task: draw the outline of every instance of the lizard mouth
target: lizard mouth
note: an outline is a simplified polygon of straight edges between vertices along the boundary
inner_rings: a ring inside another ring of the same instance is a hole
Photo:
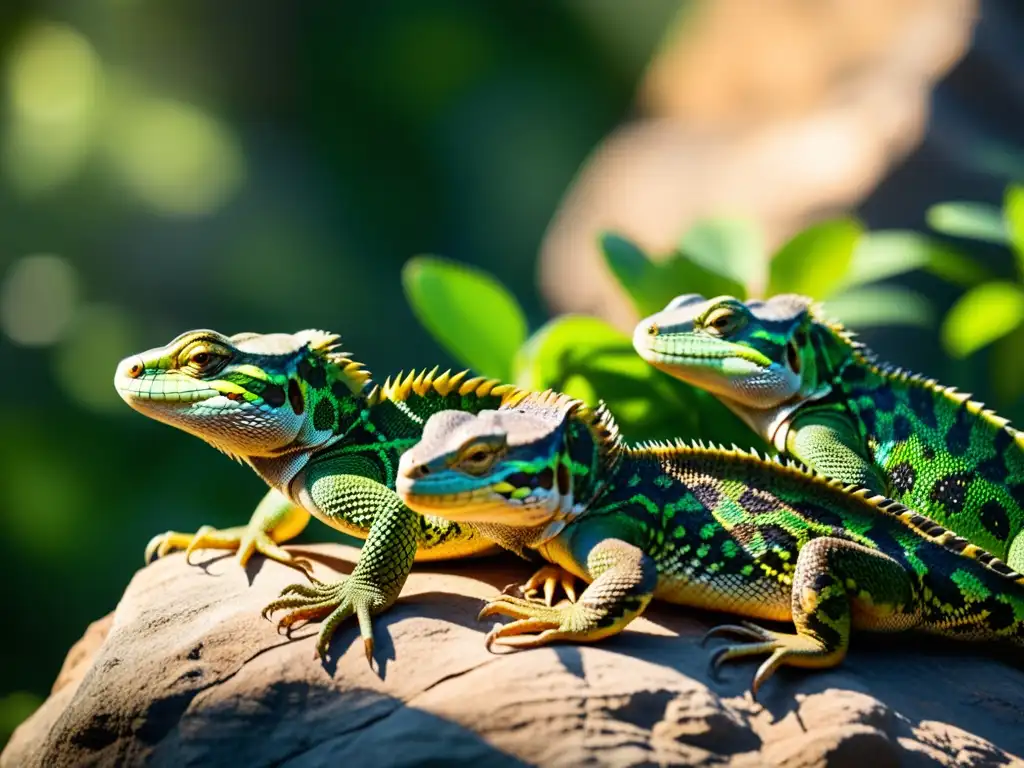
[[[650,333],[647,327],[641,325],[633,335],[633,346],[640,356],[651,364],[671,366],[704,365],[708,361],[731,361],[733,365],[751,372],[764,370],[771,367],[772,361],[753,348],[691,332],[683,333],[664,332]]]
[[[508,497],[488,485],[473,489],[445,490],[435,478],[413,479],[400,474],[396,480],[396,492],[407,506],[419,514],[439,517],[456,522],[471,523],[496,523],[517,527],[533,527],[545,524],[551,519],[552,513],[541,498],[526,498],[510,501]]]
[[[148,405],[166,406],[171,405],[187,406],[222,394],[204,382],[186,376],[176,375],[167,371],[161,371],[149,373],[139,367],[140,362],[139,358],[128,358],[120,363],[115,373],[114,384],[116,391],[127,404],[138,410],[143,410]]]

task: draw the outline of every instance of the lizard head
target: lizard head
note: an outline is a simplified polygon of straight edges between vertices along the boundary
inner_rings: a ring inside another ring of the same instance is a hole
[[[516,528],[532,528],[546,525],[573,506],[572,463],[567,452],[565,436],[568,415],[578,402],[566,400],[570,408],[487,410],[474,414],[458,411],[441,411],[430,416],[425,425],[421,441],[402,455],[395,490],[407,505],[420,514],[430,514],[461,522],[494,523]]]
[[[707,300],[695,293],[678,296],[661,311],[641,321],[634,330],[633,343],[636,350],[647,362],[677,378],[706,390],[741,409],[761,410],[772,409],[817,389],[819,384],[811,338],[815,323],[811,299],[793,294],[778,295],[767,300],[740,301],[728,295]]]
[[[271,457],[323,443],[352,424],[360,410],[361,393],[370,375],[339,349],[338,336],[311,329],[293,334],[266,334],[246,333],[228,336],[209,330],[196,330],[182,334],[168,344],[127,357],[117,367],[113,382],[119,394],[131,407],[152,418],[190,432],[234,457]]]

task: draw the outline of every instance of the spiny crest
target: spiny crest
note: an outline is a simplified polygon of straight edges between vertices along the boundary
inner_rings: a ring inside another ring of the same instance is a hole
[[[998,428],[1009,429],[1009,420],[1000,416],[980,402],[971,399],[971,394],[958,391],[956,387],[940,385],[937,380],[892,364],[878,361],[875,353],[862,343],[855,340],[855,333],[846,329],[842,324],[834,320],[823,319],[820,305],[816,305],[811,315],[814,319],[829,330],[840,340],[851,347],[855,361],[869,369],[872,373],[890,381],[904,385],[920,387],[931,391],[939,396],[946,397],[959,404],[963,404],[968,412],[989,422]],[[1024,438],[1018,430],[1012,430],[1015,440],[1024,448]]]
[[[896,502],[884,499],[885,505],[877,504],[878,508],[900,519],[909,527],[915,530],[922,536],[937,545],[973,560],[1002,577],[1024,586],[1024,576],[1011,568],[1005,563],[987,551],[950,531],[934,521]]]
[[[518,410],[542,415],[549,415],[560,422],[568,418],[574,419],[585,427],[596,444],[601,465],[606,469],[612,469],[617,462],[622,452],[622,443],[618,426],[604,401],[600,401],[596,408],[590,408],[584,401],[548,388],[542,392],[528,394],[517,403],[507,406],[503,404],[502,408],[514,407]]]
[[[601,400],[596,408],[592,409],[584,406],[578,413],[578,417],[585,423],[598,445],[601,464],[608,469],[614,467],[621,458],[623,451],[623,442],[619,428],[605,401]]]
[[[449,369],[438,375],[438,366],[430,370],[399,372],[394,378],[388,377],[382,385],[373,389],[367,398],[372,405],[386,400],[393,401],[405,401],[412,395],[425,396],[432,393],[445,397],[454,394],[461,396],[472,395],[478,397],[490,396],[501,397],[500,406],[520,401],[529,393],[510,384],[504,384],[497,380],[480,377],[466,378],[470,371],[464,370],[453,374]]]
[[[309,350],[322,360],[326,365],[336,368],[350,383],[353,391],[357,391],[364,386],[371,378],[370,373],[362,363],[353,360],[350,353],[342,351],[341,338],[336,334],[320,330],[308,329],[294,335],[306,344]]]

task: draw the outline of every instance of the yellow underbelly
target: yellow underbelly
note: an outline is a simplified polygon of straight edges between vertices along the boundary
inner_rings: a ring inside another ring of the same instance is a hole
[[[739,577],[731,583],[718,578],[712,583],[694,581],[678,577],[661,576],[655,592],[656,598],[677,604],[731,613],[750,618],[778,621],[790,621],[792,617],[790,590],[785,585],[765,580],[749,581]]]

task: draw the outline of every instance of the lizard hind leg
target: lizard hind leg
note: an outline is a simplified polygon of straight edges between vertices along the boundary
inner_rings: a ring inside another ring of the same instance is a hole
[[[800,550],[794,575],[792,594],[792,612],[796,633],[773,632],[748,622],[737,625],[723,625],[710,630],[704,638],[726,635],[737,636],[750,642],[720,647],[711,658],[712,669],[717,669],[722,663],[752,656],[769,655],[756,672],[751,685],[751,692],[755,699],[758,691],[780,666],[827,668],[840,664],[848,651],[850,631],[856,617],[858,626],[881,631],[908,629],[915,623],[915,592],[910,576],[898,562],[882,553],[843,539],[824,537],[811,541]]]

